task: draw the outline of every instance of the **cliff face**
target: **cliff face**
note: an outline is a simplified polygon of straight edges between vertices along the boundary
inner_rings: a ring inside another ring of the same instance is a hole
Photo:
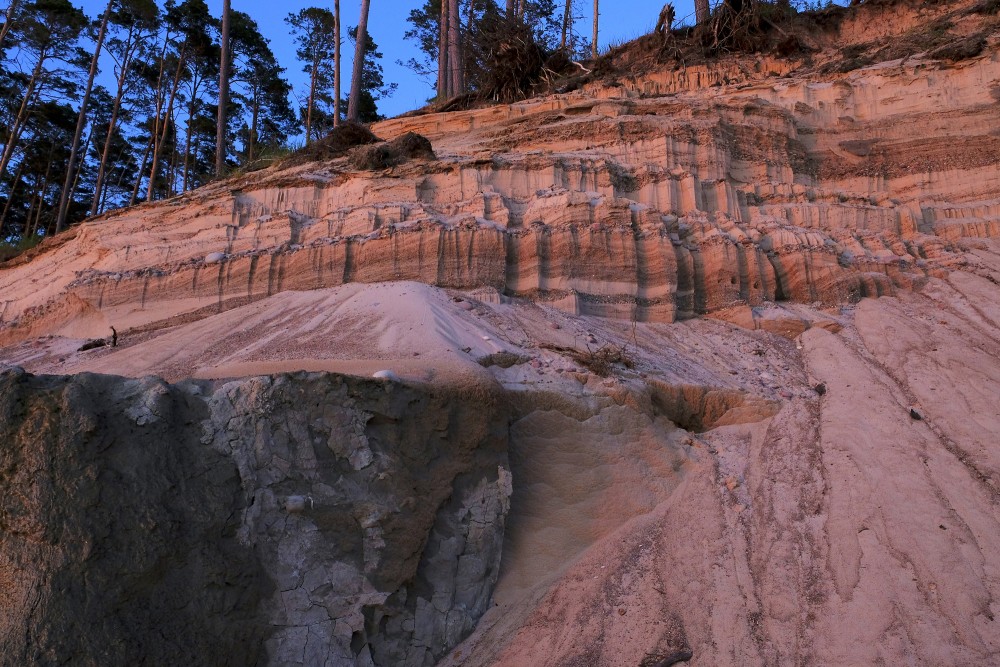
[[[472,400],[439,388],[423,392],[398,385],[326,375],[277,376],[236,381],[216,386],[86,374],[70,377],[39,377],[8,369],[0,377],[0,557],[4,606],[0,628],[3,663],[127,664],[152,660],[166,664],[430,665],[471,630],[488,605],[499,566],[500,544],[511,491],[506,452],[506,416],[486,390]]]
[[[74,325],[103,335],[108,323],[142,327],[168,314],[226,307],[289,290],[321,289],[351,282],[413,280],[450,288],[491,287],[508,294],[555,304],[573,313],[668,323],[730,307],[781,301],[832,304],[909,289],[963,262],[961,238],[996,236],[1000,229],[1000,148],[997,94],[1000,66],[992,45],[974,58],[952,63],[923,53],[844,72],[839,48],[871,37],[859,20],[816,38],[825,49],[808,60],[732,57],[679,69],[656,69],[588,85],[572,93],[486,109],[394,119],[373,127],[386,140],[414,130],[432,139],[438,160],[419,160],[378,172],[359,172],[347,158],[255,173],[175,198],[167,203],[108,215],[27,264],[0,272],[0,340],[9,343]],[[996,18],[965,5],[902,9],[886,19],[915,31],[947,20],[957,33],[996,28]],[[874,16],[884,9],[857,9]]]
[[[379,171],[361,171],[350,157],[246,174],[161,203],[115,212],[78,227],[0,269],[0,491],[0,662],[363,665],[523,667],[786,664],[994,664],[1000,661],[1000,286],[1000,20],[990,3],[871,0],[841,10],[841,22],[806,35],[808,57],[728,56],[676,68],[663,66],[661,50],[623,49],[616,76],[596,77],[572,92],[484,109],[408,116],[374,126],[386,140],[416,131],[431,139],[436,154]],[[980,44],[977,54],[947,58],[940,39]],[[111,327],[118,329],[117,347],[83,345]]]

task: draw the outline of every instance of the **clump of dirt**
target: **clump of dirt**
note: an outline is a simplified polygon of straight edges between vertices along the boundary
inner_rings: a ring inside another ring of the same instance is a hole
[[[91,339],[86,342],[81,346],[77,350],[81,352],[107,346],[108,344],[106,340],[102,338],[98,339]]]
[[[285,158],[280,165],[282,169],[312,162],[326,161],[341,157],[357,146],[372,144],[383,141],[364,125],[351,122],[346,122],[336,127],[325,137],[308,145]]]
[[[434,160],[436,157],[430,141],[425,137],[416,133],[409,132],[390,142],[377,144],[373,146],[364,146],[355,150],[351,157],[350,162],[355,169],[372,171],[392,167],[412,159]]]
[[[632,359],[626,352],[625,346],[617,346],[608,344],[594,350],[589,349],[582,351],[574,348],[546,345],[540,347],[561,353],[571,358],[579,365],[600,377],[608,377],[614,370],[616,365],[630,369],[634,367],[634,363]]]
[[[842,48],[841,53],[842,59],[838,62],[830,65],[828,69],[836,72],[845,73],[866,67],[874,63],[875,59],[870,52],[870,45],[862,44],[855,44]]]
[[[501,351],[484,356],[478,359],[478,363],[485,368],[496,366],[506,369],[516,365],[526,363],[531,360],[527,356],[505,351]]]
[[[1000,0],[982,0],[970,9],[970,13],[976,13],[986,15],[995,15],[1000,13]]]
[[[986,41],[985,34],[980,33],[952,43],[939,48],[929,54],[931,58],[953,62],[964,60],[978,56],[986,46]]]

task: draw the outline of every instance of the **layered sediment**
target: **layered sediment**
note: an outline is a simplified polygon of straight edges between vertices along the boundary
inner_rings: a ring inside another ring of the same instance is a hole
[[[576,313],[667,323],[736,306],[786,301],[832,305],[909,289],[964,262],[961,239],[1000,233],[1000,152],[995,130],[1000,124],[996,89],[1000,67],[993,49],[973,59],[952,63],[917,57],[877,64],[844,74],[820,74],[797,61],[762,60],[749,69],[733,58],[685,69],[646,73],[613,88],[593,83],[574,93],[487,109],[401,118],[377,124],[374,131],[388,140],[414,130],[432,139],[438,160],[416,160],[375,173],[353,169],[348,158],[250,174],[152,207],[143,206],[88,223],[29,263],[0,272],[0,339],[8,343],[55,330],[85,315],[103,332],[109,324],[147,325],[160,313],[224,308],[289,290],[321,289],[351,282],[412,280],[461,290],[489,286],[505,294],[547,302]]]

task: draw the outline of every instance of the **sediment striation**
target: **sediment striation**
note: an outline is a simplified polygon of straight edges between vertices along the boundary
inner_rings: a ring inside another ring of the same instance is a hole
[[[907,290],[962,263],[962,239],[995,236],[1000,232],[1000,106],[996,104],[1000,67],[993,47],[976,57],[952,63],[922,54],[841,73],[805,61],[764,56],[749,65],[735,56],[695,66],[639,73],[614,84],[592,82],[576,92],[493,108],[398,118],[373,126],[386,140],[416,132],[432,140],[437,159],[415,159],[377,172],[355,169],[350,157],[249,174],[159,203],[112,214],[83,226],[29,263],[0,272],[0,341],[16,342],[87,314],[103,332],[110,320],[149,324],[143,310],[182,312],[209,306],[221,308],[289,290],[319,289],[352,282],[414,280],[449,288],[493,287],[504,294],[539,300],[579,314],[669,323],[731,307],[784,301],[830,305]]]

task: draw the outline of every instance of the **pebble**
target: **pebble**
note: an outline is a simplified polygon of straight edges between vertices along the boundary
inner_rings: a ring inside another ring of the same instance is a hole
[[[306,498],[303,496],[288,496],[285,502],[285,508],[288,513],[300,513],[304,511],[306,506]]]

